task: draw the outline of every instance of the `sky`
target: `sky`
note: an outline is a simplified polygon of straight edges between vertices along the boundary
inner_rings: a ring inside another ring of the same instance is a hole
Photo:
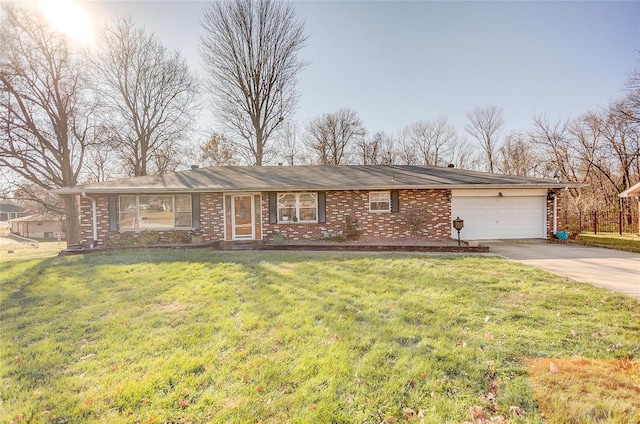
[[[477,107],[492,105],[502,108],[507,129],[528,129],[534,114],[571,118],[606,105],[624,95],[626,75],[640,64],[640,2],[603,2],[449,1],[295,1],[294,5],[309,35],[309,41],[299,55],[310,63],[300,76],[299,89],[301,95],[296,120],[302,125],[312,117],[347,107],[357,111],[370,133],[384,131],[393,134],[412,122],[445,116],[462,135],[467,113]],[[154,32],[167,47],[181,51],[194,71],[202,77],[206,76],[197,50],[202,12],[208,3],[197,1],[96,1],[76,1],[94,29],[102,19],[116,14],[131,15],[135,21]],[[202,120],[204,126],[219,129],[210,110],[205,109]],[[75,0],[43,0],[68,3]]]

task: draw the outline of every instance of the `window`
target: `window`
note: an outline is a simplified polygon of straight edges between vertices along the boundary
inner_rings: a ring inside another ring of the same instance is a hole
[[[118,215],[119,223],[120,230],[137,229],[188,229],[192,228],[192,208],[190,195],[127,195],[119,197],[119,211]]]
[[[369,192],[369,212],[391,212],[391,199],[390,192]]]
[[[292,222],[301,222],[305,223],[314,222],[318,222],[318,198],[317,193],[287,193],[281,194],[279,193],[277,198],[278,220],[279,223]]]

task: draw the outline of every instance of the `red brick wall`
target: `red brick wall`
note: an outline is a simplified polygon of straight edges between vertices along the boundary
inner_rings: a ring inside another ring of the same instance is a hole
[[[450,238],[450,203],[447,196],[448,190],[399,190],[400,211],[396,213],[377,213],[369,212],[369,191],[343,191],[326,193],[326,223],[308,224],[293,223],[287,224],[269,224],[268,201],[268,193],[262,193],[262,220],[264,239],[270,240],[275,229],[285,234],[288,240],[321,239],[326,231],[338,234],[343,232],[348,214],[352,222],[357,220],[361,230],[359,234],[361,239],[417,237],[434,240]],[[201,213],[201,229],[194,231],[177,230],[173,231],[109,231],[108,195],[91,195],[97,202],[98,246],[109,246],[179,242],[188,239],[193,235],[200,235],[205,242],[224,240],[223,193],[202,193],[200,197]],[[82,241],[89,241],[93,240],[91,201],[81,197],[80,206],[81,224],[80,228]]]
[[[91,195],[96,200],[98,240],[98,246],[115,246],[122,245],[187,243],[191,241],[191,236],[202,236],[203,241],[208,242],[212,241],[223,240],[223,198],[221,193],[202,193],[200,197],[201,215],[200,230],[139,231],[109,231],[108,195]],[[85,198],[80,198],[80,215],[81,219],[80,230],[81,241],[89,242],[93,240],[92,213],[92,202]]]
[[[264,240],[271,240],[275,230],[284,234],[287,240],[303,240],[322,239],[325,233],[341,234],[345,228],[346,218],[348,214],[352,223],[357,220],[360,228],[359,238],[365,240],[382,239],[397,239],[417,237],[429,240],[441,240],[450,238],[451,228],[451,211],[448,190],[399,190],[399,213],[383,213],[369,212],[369,191],[326,191],[326,223],[303,223],[269,224],[268,193],[262,193],[262,227]],[[203,241],[208,242],[224,240],[224,213],[222,193],[202,193],[200,197],[201,217],[201,230],[149,231],[109,231],[108,195],[93,195],[97,202],[98,244],[104,246],[112,246],[132,244],[143,244],[151,240],[155,243],[169,243],[191,240],[192,235],[202,236]],[[93,239],[91,202],[81,197],[80,208],[81,224],[80,228],[82,240],[89,241]],[[547,235],[553,238],[553,200],[547,200]],[[557,203],[558,230],[563,229],[560,211],[561,193],[556,191]]]
[[[554,193],[556,200],[556,218],[557,226],[556,230],[560,231],[564,230],[564,224],[563,217],[561,212],[562,192],[558,190],[550,190],[549,193]],[[547,238],[554,238],[553,227],[553,199],[550,199],[551,196],[547,196]]]
[[[268,203],[268,193],[262,194],[263,224],[264,240],[270,240],[275,230],[284,234],[287,240],[323,239],[323,232],[330,232],[339,234],[344,231],[347,214],[352,223],[357,220],[361,230],[359,234],[360,239],[369,240],[382,238],[391,239],[418,237],[431,240],[448,239],[450,235],[450,203],[447,196],[448,190],[399,190],[400,209],[398,213],[385,213],[369,212],[369,191],[326,191],[326,223],[304,224],[294,222],[282,224],[269,224]]]

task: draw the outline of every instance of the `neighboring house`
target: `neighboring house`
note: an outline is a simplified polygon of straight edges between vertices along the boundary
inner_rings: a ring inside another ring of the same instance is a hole
[[[628,189],[620,193],[618,197],[625,198],[635,198],[637,204],[638,210],[638,216],[640,216],[640,182],[639,182]],[[640,220],[639,218],[638,227],[638,234],[640,234]]]
[[[191,240],[192,235],[206,242],[244,240],[272,240],[274,234],[281,233],[289,240],[313,240],[344,232],[347,227],[356,229],[361,240],[416,238],[428,240],[442,240],[457,236],[450,222],[458,216],[465,221],[461,239],[548,238],[556,231],[560,193],[569,185],[552,180],[508,176],[448,168],[419,166],[372,166],[244,166],[199,168],[156,176],[146,176],[53,190],[59,194],[77,194],[81,196],[81,238],[86,241],[97,240],[97,244],[107,246],[134,244],[144,239],[162,243]]]
[[[13,219],[9,221],[11,232],[22,237],[36,239],[53,240],[57,240],[59,234],[62,239],[65,239],[65,222],[60,216],[46,213],[44,214],[32,215]]]
[[[24,215],[27,211],[22,208],[13,204],[5,203],[0,203],[0,222],[5,222],[15,218],[18,218]]]

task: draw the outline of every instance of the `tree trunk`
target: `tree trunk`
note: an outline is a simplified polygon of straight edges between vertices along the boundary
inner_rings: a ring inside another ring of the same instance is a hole
[[[62,195],[64,202],[64,206],[66,218],[66,237],[68,245],[77,244],[80,240],[80,233],[79,216],[78,205],[76,199],[76,195]]]

